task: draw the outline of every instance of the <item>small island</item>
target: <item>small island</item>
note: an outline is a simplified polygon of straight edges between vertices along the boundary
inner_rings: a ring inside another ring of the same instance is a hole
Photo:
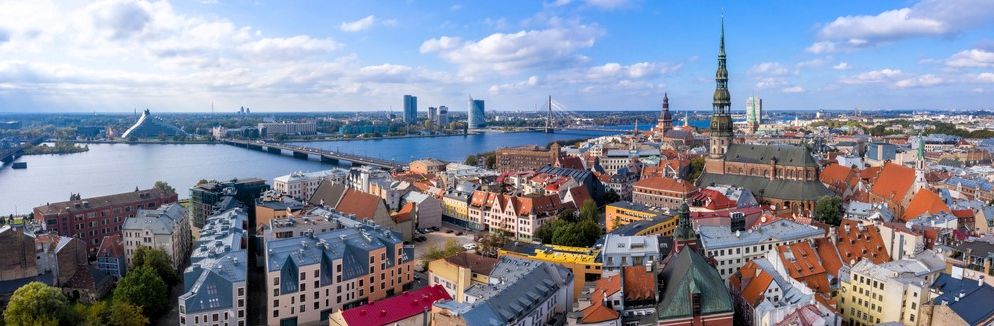
[[[57,142],[53,145],[47,144],[42,144],[30,147],[24,150],[24,155],[61,154],[70,154],[84,152],[88,151],[89,149],[87,145],[80,146],[70,142]]]

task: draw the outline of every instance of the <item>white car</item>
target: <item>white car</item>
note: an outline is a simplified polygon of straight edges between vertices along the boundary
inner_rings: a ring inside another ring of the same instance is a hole
[[[463,248],[467,250],[473,250],[477,248],[477,244],[475,243],[468,243],[463,245]]]

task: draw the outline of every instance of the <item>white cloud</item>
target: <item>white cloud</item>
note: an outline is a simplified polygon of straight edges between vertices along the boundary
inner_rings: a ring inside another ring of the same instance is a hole
[[[986,67],[994,67],[994,52],[981,49],[971,49],[956,53],[948,59],[946,61],[946,65],[950,67],[959,68]]]
[[[921,0],[910,7],[888,10],[875,15],[855,15],[838,17],[833,21],[821,26],[817,34],[820,40],[808,48],[809,52],[819,53],[834,52],[839,50],[859,48],[902,39],[921,37],[945,37],[984,23],[994,17],[994,2],[983,0]]]
[[[842,82],[848,84],[856,84],[877,83],[890,81],[903,75],[902,70],[887,68],[883,69],[863,72],[853,76],[847,77],[842,79]]]
[[[340,48],[342,45],[330,39],[316,39],[309,36],[301,35],[285,38],[265,38],[249,43],[243,45],[241,49],[259,58],[272,59],[282,59],[315,55],[323,54]]]
[[[827,64],[831,61],[831,57],[822,57],[813,59],[799,62],[794,66],[799,69],[802,68],[816,68],[821,67]]]
[[[539,78],[533,75],[525,80],[513,83],[508,83],[496,85],[492,85],[488,90],[490,94],[496,95],[503,94],[511,92],[522,91],[537,86],[539,83]]]
[[[590,67],[585,76],[587,80],[603,80],[610,79],[614,80],[624,78],[637,79],[652,78],[679,70],[683,64],[656,63],[650,62],[641,62],[626,66],[616,63],[609,63],[599,66]]]
[[[514,33],[495,33],[476,41],[463,41],[456,37],[445,36],[428,40],[422,43],[420,49],[421,53],[436,53],[443,59],[459,66],[460,72],[465,75],[487,72],[494,72],[500,74],[509,74],[528,69],[544,69],[568,66],[584,62],[588,59],[576,52],[591,47],[602,33],[597,27],[579,24],[574,24],[569,26],[555,26],[540,30],[525,30]]]
[[[376,21],[374,15],[370,15],[363,18],[359,19],[355,21],[347,22],[342,22],[339,27],[340,31],[351,32],[357,32],[372,28]]]
[[[939,85],[945,81],[941,78],[930,74],[926,74],[906,79],[903,79],[896,82],[895,86],[899,88],[912,88],[927,87]]]
[[[847,70],[851,68],[851,66],[846,62],[839,62],[839,63],[833,66],[832,68],[836,70]]]
[[[626,0],[585,0],[585,5],[596,8],[600,9],[609,10],[613,10],[630,6],[632,1]]]
[[[784,75],[788,73],[788,70],[779,63],[777,62],[765,62],[755,65],[750,69],[750,73],[760,75]]]
[[[799,86],[790,86],[792,87],[787,87],[780,90],[784,93],[801,93],[805,91],[805,89],[803,87]]]
[[[989,72],[985,72],[985,73],[976,74],[975,79],[978,81],[983,82],[994,83],[994,73]]]

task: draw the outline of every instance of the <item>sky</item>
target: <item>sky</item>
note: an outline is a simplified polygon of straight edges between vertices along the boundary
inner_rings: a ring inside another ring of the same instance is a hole
[[[90,1],[0,1],[0,112],[126,112],[147,107],[153,111],[188,112],[234,111],[243,105],[255,111],[314,111],[401,110],[403,94],[417,95],[420,110],[445,104],[452,111],[466,111],[468,96],[486,100],[487,110],[530,111],[542,106],[549,94],[566,110],[657,110],[665,92],[674,110],[710,109],[723,11],[733,110],[743,110],[747,96],[761,96],[765,109],[991,109],[994,87],[994,0],[850,1],[664,1],[632,0],[454,1],[266,1],[214,0],[173,2],[112,0]]]

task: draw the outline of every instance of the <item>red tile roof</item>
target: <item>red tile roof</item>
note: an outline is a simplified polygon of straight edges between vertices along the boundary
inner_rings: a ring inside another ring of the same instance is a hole
[[[614,294],[621,290],[621,275],[617,274],[609,277],[599,279],[595,284],[595,289],[591,297],[591,305],[581,311],[582,315],[581,321],[584,323],[597,323],[620,318],[620,313],[603,305],[603,299]]]
[[[906,196],[910,192],[915,180],[915,170],[911,168],[896,164],[890,163],[886,163],[871,187],[871,192],[879,196],[896,203],[900,203]]]
[[[124,256],[124,250],[122,238],[122,235],[119,233],[114,235],[104,236],[101,242],[99,247],[97,257],[119,257]]]
[[[817,248],[817,252],[823,267],[826,271],[826,272],[835,277],[838,277],[839,270],[843,265],[841,260],[838,254],[836,246],[827,238],[820,238],[815,240],[815,244]]]
[[[837,164],[831,164],[823,169],[820,175],[820,181],[829,187],[833,191],[840,194],[851,187],[855,187],[860,178],[853,169]]]
[[[820,293],[829,293],[830,289],[827,278],[825,274],[826,271],[822,264],[818,254],[812,246],[807,242],[800,242],[788,245],[781,245],[777,247],[777,250],[785,269],[792,278],[806,283],[808,287]]]
[[[862,259],[868,259],[875,264],[880,264],[891,260],[877,227],[872,225],[860,225],[859,221],[848,220],[844,220],[837,230],[838,238],[836,245],[839,256],[843,264],[852,265]]]
[[[668,178],[664,177],[649,177],[651,178],[642,179],[635,183],[634,187],[639,188],[644,188],[656,190],[669,191],[686,194],[697,190],[697,187],[692,184],[691,183],[681,179]]]
[[[417,290],[405,292],[399,295],[342,311],[343,317],[348,325],[388,325],[431,310],[432,304],[440,300],[452,300],[450,296],[441,285],[435,285]]]
[[[930,190],[926,189],[920,189],[914,196],[905,210],[902,219],[906,221],[916,218],[924,214],[936,214],[940,212],[944,212],[949,213],[951,210],[939,196]]]
[[[727,196],[722,193],[712,189],[702,189],[691,197],[691,201],[697,205],[712,210],[726,209],[736,207],[737,202],[728,198]]]
[[[625,300],[654,300],[656,297],[656,281],[655,274],[650,271],[647,271],[644,265],[631,266],[623,267],[623,289]]]
[[[347,214],[355,214],[356,217],[362,219],[373,219],[379,204],[382,205],[382,199],[374,195],[366,193],[350,188],[348,188],[336,208],[335,209]]]
[[[764,294],[769,287],[773,280],[773,277],[753,262],[749,260],[739,271],[742,279],[737,280],[733,286],[737,286],[742,287],[740,292],[743,299],[752,306],[756,306],[765,298]]]
[[[464,252],[463,252],[456,255],[445,258],[446,261],[454,265],[455,265],[470,269],[473,273],[480,274],[489,275],[497,263],[497,259],[480,255]]]

